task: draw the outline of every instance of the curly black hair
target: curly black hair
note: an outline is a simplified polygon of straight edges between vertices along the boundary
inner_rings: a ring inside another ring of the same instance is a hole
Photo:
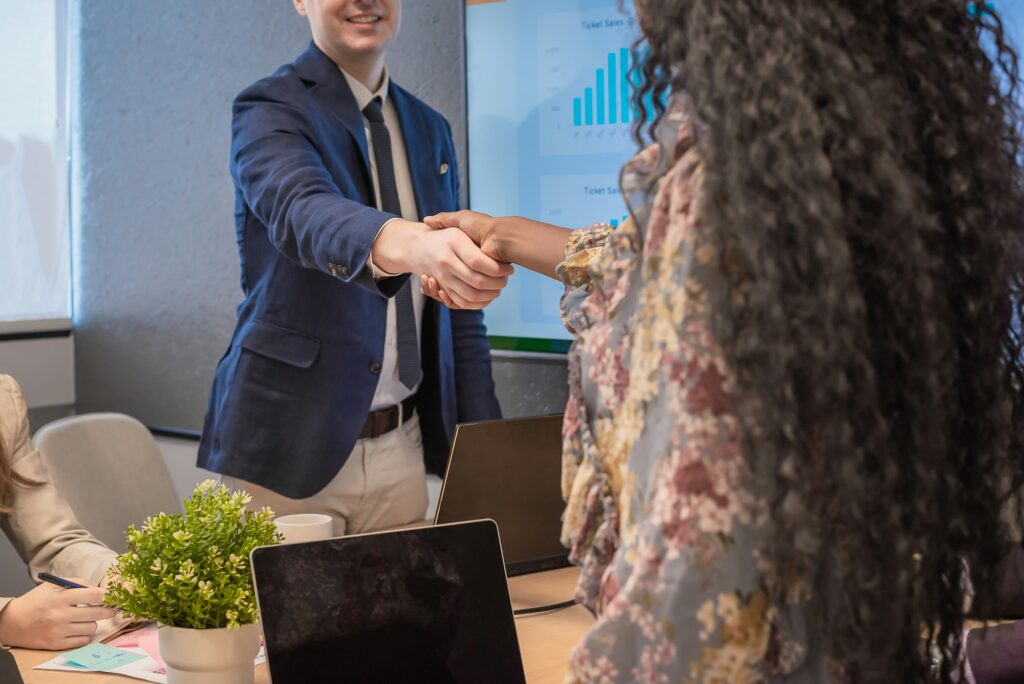
[[[1017,60],[995,9],[957,0],[641,0],[646,36],[637,49],[646,55],[636,107],[652,101],[660,119],[664,92],[684,92],[690,103],[705,168],[706,217],[723,254],[720,270],[730,292],[716,303],[715,327],[735,374],[735,401],[753,471],[771,479],[773,534],[766,552],[779,577],[817,577],[819,631],[849,681],[950,682],[960,655],[967,593],[965,566],[981,595],[1023,515],[1015,494],[1024,485],[1022,311],[1024,208]],[[932,672],[932,653],[942,654],[938,672]],[[652,134],[642,122],[636,136]]]

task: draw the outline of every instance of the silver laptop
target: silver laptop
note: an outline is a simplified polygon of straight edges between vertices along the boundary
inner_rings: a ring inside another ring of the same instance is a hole
[[[562,415],[461,424],[457,426],[434,522],[440,524],[485,518],[495,520],[500,531],[507,573],[514,575],[568,566],[567,549],[560,543],[561,519],[565,506],[561,493]]]
[[[350,536],[322,541],[261,547],[252,551],[251,562],[272,684],[335,684],[343,681],[364,684],[444,683],[449,684],[525,684],[497,528],[493,521],[479,520],[465,523]]]

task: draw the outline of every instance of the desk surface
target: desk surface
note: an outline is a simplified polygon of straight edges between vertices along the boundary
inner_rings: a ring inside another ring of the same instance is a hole
[[[556,684],[563,681],[570,650],[593,622],[590,614],[580,606],[545,613],[516,617],[516,626],[528,684]],[[509,584],[514,609],[558,603],[572,598],[578,572],[575,567],[510,578]],[[13,649],[14,654],[26,684],[127,684],[136,680],[115,675],[75,673],[33,670],[34,666],[50,659],[56,654],[49,652]],[[269,682],[266,665],[256,667],[256,684],[265,684]]]

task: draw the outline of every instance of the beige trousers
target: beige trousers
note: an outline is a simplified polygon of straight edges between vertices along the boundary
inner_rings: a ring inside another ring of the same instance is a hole
[[[222,476],[221,481],[231,489],[243,489],[253,497],[249,507],[255,510],[268,505],[278,516],[300,513],[318,513],[330,515],[334,520],[334,536],[367,532],[423,520],[426,514],[428,499],[419,417],[415,416],[391,432],[374,439],[358,440],[346,463],[326,487],[312,497],[301,499],[288,498],[258,485],[232,477]]]

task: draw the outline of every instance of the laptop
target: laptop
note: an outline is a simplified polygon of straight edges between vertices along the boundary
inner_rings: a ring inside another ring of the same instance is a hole
[[[483,521],[350,536],[321,541],[260,547],[252,551],[251,564],[272,684],[334,684],[353,681],[361,684],[464,683],[525,684],[525,680],[497,530],[493,521]]]
[[[562,516],[565,506],[561,493],[562,419],[560,415],[468,423],[457,426],[434,520],[435,524],[481,519],[494,519],[500,531],[507,572],[510,576],[568,566],[568,551],[560,541]]]
[[[0,647],[0,682],[7,684],[25,684],[23,680],[16,661],[12,653],[5,648]]]

